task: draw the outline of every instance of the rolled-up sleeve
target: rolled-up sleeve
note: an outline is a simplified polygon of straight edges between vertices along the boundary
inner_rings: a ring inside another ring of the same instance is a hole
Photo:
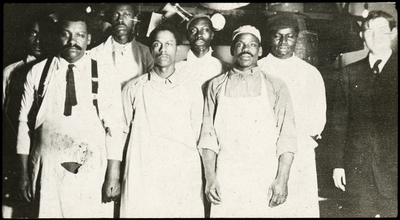
[[[275,118],[276,118],[276,125],[278,132],[277,147],[276,154],[278,158],[282,153],[288,152],[297,153],[297,142],[295,122],[294,114],[293,110],[292,103],[289,91],[285,83],[281,80],[277,78],[273,77],[266,77],[266,81],[268,93],[271,105],[273,106]]]
[[[220,149],[217,138],[214,126],[214,118],[215,112],[217,105],[217,97],[221,89],[221,86],[225,79],[226,75],[222,75],[218,77],[211,80],[207,88],[204,105],[203,115],[203,119],[199,142],[198,147],[199,152],[202,156],[202,149],[208,149],[213,151],[217,154],[219,153]]]

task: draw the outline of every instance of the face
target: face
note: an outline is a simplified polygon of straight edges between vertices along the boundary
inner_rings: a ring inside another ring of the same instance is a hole
[[[28,54],[33,56],[37,58],[42,55],[43,52],[41,46],[40,47],[39,34],[39,24],[36,22],[34,22],[30,28],[27,33],[27,49]]]
[[[155,63],[154,65],[157,66],[162,67],[166,67],[170,66],[175,63],[176,55],[177,55],[179,51],[179,47],[174,36],[171,32],[167,30],[162,30],[164,31],[159,31],[155,37],[155,39],[151,46],[151,50]]]
[[[382,17],[377,18],[369,21],[369,22],[365,31],[360,34],[363,38],[368,49],[373,52],[378,53],[382,51],[386,51],[391,49],[391,42],[394,38],[396,35],[397,29],[393,27],[393,30],[390,30],[389,23],[386,19]]]
[[[113,35],[116,36],[128,36],[133,34],[134,28],[134,23],[133,19],[135,15],[134,16],[134,11],[131,5],[116,5],[112,11],[111,16],[111,22],[113,29]]]
[[[84,54],[86,50],[88,45],[90,44],[91,38],[90,34],[88,34],[87,29],[86,23],[82,21],[68,21],[62,26],[61,33],[59,37],[60,42],[63,47],[60,53],[62,57],[70,63],[73,63],[79,60]]]
[[[282,28],[284,29],[280,29],[274,33],[272,35],[270,39],[271,53],[275,56],[282,59],[286,59],[291,57],[295,50],[295,48],[297,40],[297,35],[294,29],[292,28]]]
[[[214,37],[214,33],[212,29],[211,21],[209,19],[205,18],[199,18],[194,20],[190,23],[190,25],[188,31],[188,35],[190,44],[191,46],[191,50],[195,51],[199,51],[206,50],[209,48],[211,41]]]
[[[262,48],[260,47],[260,43],[257,37],[256,38],[253,34],[245,33],[237,36],[236,37],[231,47],[231,52],[234,57],[234,64],[238,69],[245,70],[249,69],[257,65],[258,57],[262,55]]]

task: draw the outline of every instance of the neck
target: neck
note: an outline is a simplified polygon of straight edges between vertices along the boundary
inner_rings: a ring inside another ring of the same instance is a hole
[[[370,53],[374,55],[376,57],[381,58],[388,54],[392,52],[392,51],[391,49],[387,49],[387,50],[374,51],[370,51]]]
[[[124,44],[128,43],[133,40],[133,38],[128,36],[115,36],[114,34],[113,38],[116,42],[120,44]]]
[[[236,65],[233,67],[239,70],[244,72],[250,70],[255,67],[257,66],[255,65],[254,65],[247,67],[242,67],[238,65]]]
[[[168,78],[170,76],[174,73],[175,69],[175,65],[171,65],[166,67],[154,66],[154,70],[158,76],[159,76],[164,79]]]
[[[201,58],[205,55],[210,51],[209,47],[205,47],[207,48],[200,48],[196,50],[192,50],[193,54],[198,58]]]

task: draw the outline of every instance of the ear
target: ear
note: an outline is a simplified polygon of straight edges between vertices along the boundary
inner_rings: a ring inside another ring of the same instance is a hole
[[[178,45],[176,50],[176,54],[179,54],[180,48],[180,46]]]
[[[214,37],[214,31],[212,31],[211,34],[211,41]]]
[[[263,49],[261,45],[259,47],[258,56],[261,57],[263,52]]]
[[[394,27],[391,32],[390,37],[391,35],[391,40],[393,40],[397,35],[397,30],[398,32],[397,27]]]
[[[91,41],[91,34],[88,34],[87,41],[87,45],[90,45]]]

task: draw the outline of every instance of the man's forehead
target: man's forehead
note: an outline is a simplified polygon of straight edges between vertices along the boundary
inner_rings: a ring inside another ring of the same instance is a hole
[[[387,19],[386,21],[386,19],[382,17],[380,17],[373,19],[368,22],[368,26],[366,26],[370,29],[376,29],[389,28],[389,23]]]
[[[117,5],[112,8],[112,11],[120,11],[124,10],[133,11],[133,6],[132,6],[128,4],[120,4],[122,5]]]

